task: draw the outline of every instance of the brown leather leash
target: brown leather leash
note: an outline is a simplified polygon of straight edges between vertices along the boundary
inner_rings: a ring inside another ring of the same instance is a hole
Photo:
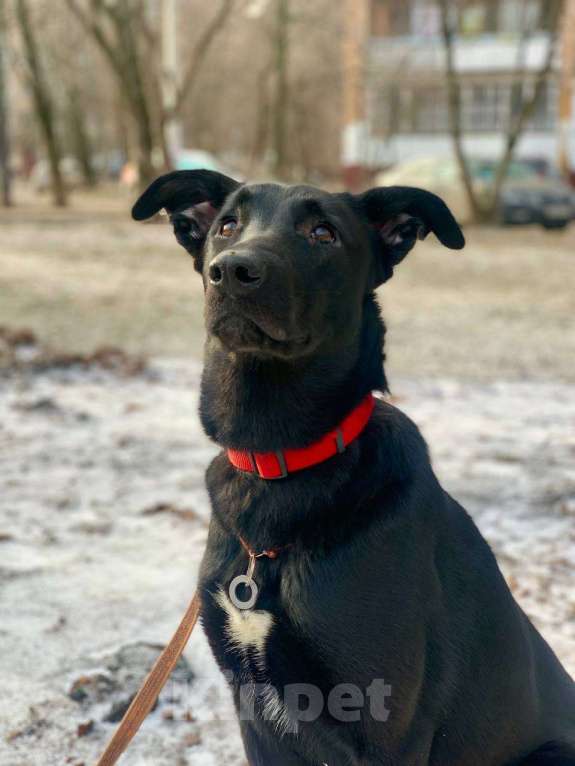
[[[178,661],[197,622],[201,605],[199,592],[196,591],[178,627],[169,643],[161,653],[129,707],[107,746],[105,751],[98,761],[96,766],[114,766],[141,726],[144,720],[154,705],[161,691]]]
[[[197,622],[201,606],[200,593],[196,591],[177,629],[169,643],[161,653],[129,707],[101,757],[95,766],[114,766],[137,733],[146,717],[153,707],[160,693],[177,663],[188,641]],[[265,550],[258,553],[252,550],[243,538],[239,536],[239,541],[248,555],[250,563],[249,570],[251,576],[257,559],[264,557],[275,560],[283,550],[289,549],[291,545]]]

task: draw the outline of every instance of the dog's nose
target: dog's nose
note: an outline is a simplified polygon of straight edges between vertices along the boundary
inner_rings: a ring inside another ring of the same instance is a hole
[[[244,255],[232,252],[220,254],[210,265],[208,272],[210,283],[219,290],[234,296],[240,296],[259,288],[264,282],[266,268],[264,263],[260,262],[251,255]]]

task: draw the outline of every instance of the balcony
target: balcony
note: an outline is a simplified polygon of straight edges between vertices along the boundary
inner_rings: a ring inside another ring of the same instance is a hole
[[[456,69],[463,74],[514,72],[519,70],[536,72],[544,65],[549,43],[549,33],[539,32],[522,43],[518,36],[505,35],[484,35],[469,38],[461,37],[456,40],[454,51]],[[369,69],[387,71],[388,75],[392,74],[395,67],[401,67],[402,77],[411,70],[417,73],[421,70],[432,71],[443,70],[445,66],[445,56],[441,39],[436,35],[407,35],[398,37],[371,37],[368,44]]]

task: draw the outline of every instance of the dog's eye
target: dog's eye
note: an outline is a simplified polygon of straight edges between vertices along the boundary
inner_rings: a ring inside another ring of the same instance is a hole
[[[238,226],[238,221],[233,218],[229,218],[222,222],[219,229],[218,233],[220,237],[228,238],[232,237]]]
[[[331,244],[335,242],[336,238],[336,234],[334,229],[326,224],[320,224],[313,229],[310,233],[310,239],[312,243],[327,244]]]

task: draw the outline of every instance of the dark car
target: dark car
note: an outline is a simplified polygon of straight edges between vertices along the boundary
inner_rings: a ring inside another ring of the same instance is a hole
[[[501,224],[538,224],[550,229],[564,228],[575,216],[575,197],[573,191],[562,179],[558,171],[550,166],[545,160],[530,159],[512,161],[502,189],[498,217]],[[473,217],[457,162],[451,157],[426,157],[404,162],[377,176],[376,182],[381,185],[413,185],[428,189],[445,199],[461,223],[468,223]],[[470,158],[469,167],[478,195],[486,200],[491,193],[498,163],[490,159]]]
[[[528,160],[520,160],[512,162],[501,194],[499,216],[503,224],[539,224],[549,229],[566,227],[574,217],[575,209],[573,193],[569,186],[564,182],[558,172]],[[496,167],[494,163],[486,162],[477,162],[474,176],[488,185],[493,179]]]

